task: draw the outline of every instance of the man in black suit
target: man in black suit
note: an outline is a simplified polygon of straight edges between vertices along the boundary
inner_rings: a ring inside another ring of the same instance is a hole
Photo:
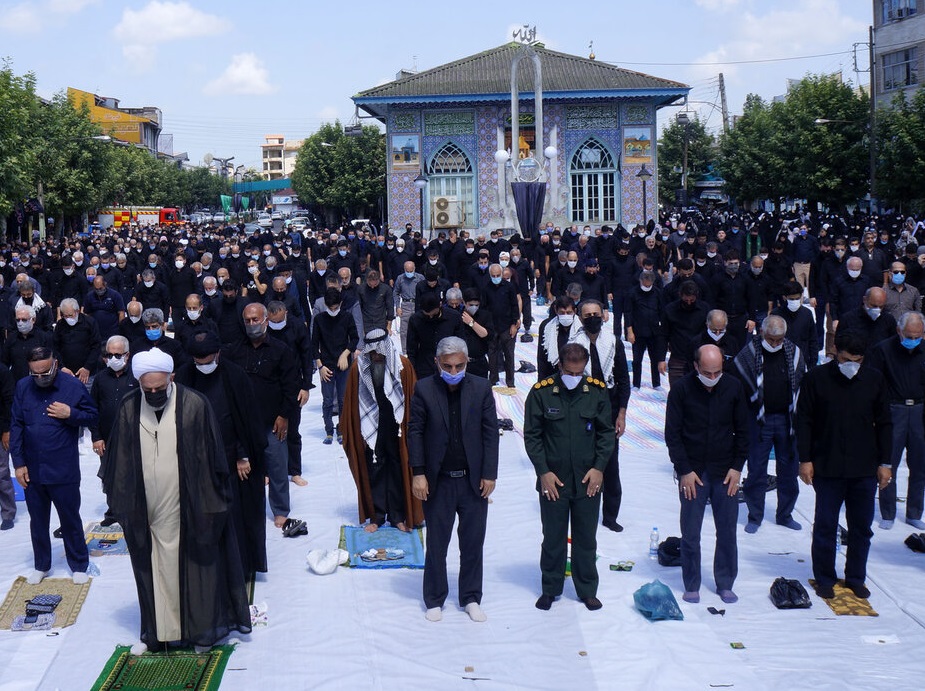
[[[460,568],[458,594],[459,603],[473,621],[482,622],[487,618],[481,609],[483,549],[487,520],[488,498],[494,489],[497,476],[499,442],[496,408],[489,380],[466,374],[468,351],[465,341],[457,337],[446,337],[439,342],[436,351],[437,374],[418,380],[412,400],[408,432],[409,461],[414,474],[412,493],[422,502],[427,526],[423,595],[429,621],[439,621],[448,591],[446,555],[456,517],[460,519],[459,530]]]

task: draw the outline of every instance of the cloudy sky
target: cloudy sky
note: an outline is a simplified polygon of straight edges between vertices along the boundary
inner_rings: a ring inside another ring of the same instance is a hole
[[[592,43],[596,59],[691,85],[692,105],[713,129],[721,127],[717,74],[724,73],[730,113],[739,113],[748,92],[770,99],[786,91],[786,79],[839,71],[854,84],[868,84],[867,29],[873,20],[871,0],[660,0],[648,3],[630,2],[590,3],[593,11],[569,12],[570,3],[535,0],[529,10],[512,8],[495,0],[469,0],[463,3],[385,3],[380,0],[325,3],[290,0],[273,2],[142,0],[0,0],[0,56],[10,59],[15,73],[34,72],[42,95],[49,96],[69,86],[116,98],[126,107],[155,106],[163,110],[164,132],[174,134],[174,151],[188,151],[193,164],[207,152],[221,157],[235,156],[235,163],[258,167],[264,134],[278,133],[294,139],[304,137],[335,117],[346,123],[354,116],[350,95],[392,79],[401,68],[427,69],[508,42],[515,27],[535,24],[539,37],[550,49],[586,56]],[[662,122],[673,116],[677,108],[662,110]]]

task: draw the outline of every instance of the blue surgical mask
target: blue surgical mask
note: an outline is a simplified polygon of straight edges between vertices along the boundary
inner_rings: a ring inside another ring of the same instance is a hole
[[[409,279],[413,279],[415,275],[415,274],[412,270],[412,272],[405,271],[404,273],[405,277]]]
[[[923,339],[921,338],[914,339],[910,338],[904,338],[900,340],[903,347],[909,350],[913,350],[920,345]]]
[[[465,370],[460,371],[456,374],[451,374],[441,369],[440,372],[441,378],[449,385],[456,385],[460,383],[465,376]]]
[[[145,332],[146,337],[151,341],[156,341],[160,339],[162,335],[162,331],[159,327],[154,329],[146,329]]]
[[[385,244],[385,242],[383,241],[377,241],[377,245],[380,247],[384,246]]]
[[[491,279],[492,284],[497,285],[501,284],[502,280],[502,276],[492,276]]]
[[[892,273],[892,283],[896,286],[904,284],[905,278],[905,274],[899,273]]]
[[[337,251],[340,257],[345,257],[347,253],[347,251],[343,249]]]

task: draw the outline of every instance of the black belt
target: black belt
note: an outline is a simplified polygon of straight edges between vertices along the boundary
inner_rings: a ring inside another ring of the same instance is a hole
[[[925,399],[906,399],[902,400],[896,400],[891,403],[894,405],[912,406],[922,404],[925,400]]]
[[[441,475],[452,478],[462,478],[468,476],[468,471],[464,469],[463,470],[445,471],[441,471]]]

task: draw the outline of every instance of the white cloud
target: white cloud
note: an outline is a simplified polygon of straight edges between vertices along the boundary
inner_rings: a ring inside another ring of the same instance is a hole
[[[709,11],[719,11],[723,12],[735,8],[740,5],[740,0],[693,0],[697,6]]]
[[[338,118],[339,114],[339,110],[333,106],[326,106],[318,112],[318,118],[325,121],[332,121]]]
[[[37,32],[56,19],[76,14],[91,5],[98,4],[100,0],[49,0],[45,2],[26,1],[3,9],[0,13],[0,29]]]
[[[157,44],[215,35],[223,33],[231,28],[231,23],[219,16],[206,13],[196,9],[186,2],[162,2],[154,0],[139,10],[124,9],[120,22],[113,28],[113,35],[122,45],[123,53],[126,58],[140,68],[148,67],[152,64]]]
[[[271,84],[269,80],[269,73],[260,59],[254,53],[242,53],[233,56],[229,65],[221,75],[206,85],[203,90],[206,95],[266,95],[276,91],[277,87]]]

